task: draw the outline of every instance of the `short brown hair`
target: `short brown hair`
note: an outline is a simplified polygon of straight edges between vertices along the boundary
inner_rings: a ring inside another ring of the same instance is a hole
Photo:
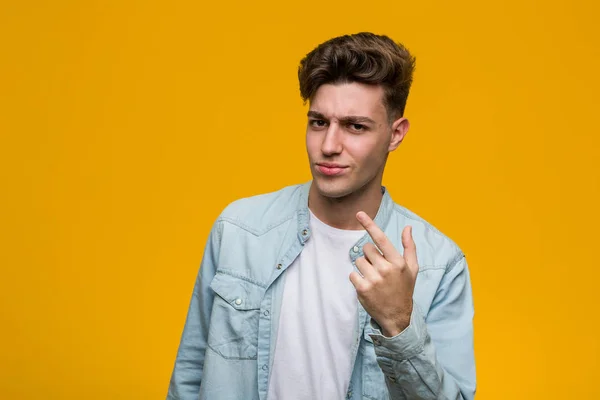
[[[301,96],[304,101],[311,100],[319,87],[324,84],[331,83],[356,82],[373,85],[382,85],[385,92],[383,102],[386,107],[390,121],[403,116],[415,66],[415,59],[401,43],[397,43],[388,37],[367,32],[362,32],[356,34],[340,36],[329,40],[319,45],[305,56],[300,63],[298,74]]]

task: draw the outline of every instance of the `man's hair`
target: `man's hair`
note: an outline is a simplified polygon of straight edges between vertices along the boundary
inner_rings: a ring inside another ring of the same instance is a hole
[[[383,101],[390,121],[403,116],[415,66],[415,59],[403,45],[395,42],[387,36],[364,32],[341,36],[329,40],[319,45],[305,56],[300,63],[298,74],[301,96],[304,101],[311,100],[320,86],[324,84],[331,84],[357,82],[370,85],[381,85],[384,90],[384,97]]]

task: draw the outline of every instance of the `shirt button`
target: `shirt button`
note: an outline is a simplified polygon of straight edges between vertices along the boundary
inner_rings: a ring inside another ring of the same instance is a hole
[[[354,253],[358,253],[359,251],[359,250],[358,246],[354,246],[352,250],[353,250]]]
[[[265,310],[263,314],[264,314],[265,317],[268,317],[270,313],[269,312],[268,310]]]
[[[239,297],[238,299],[235,300],[235,304],[237,305],[241,305],[242,301]]]
[[[268,369],[268,367],[265,363],[262,367],[263,372],[264,371],[267,371]]]
[[[308,234],[308,230],[304,229],[302,232],[302,235],[305,236]]]
[[[279,269],[283,268],[282,267],[282,264],[278,264],[276,268]]]

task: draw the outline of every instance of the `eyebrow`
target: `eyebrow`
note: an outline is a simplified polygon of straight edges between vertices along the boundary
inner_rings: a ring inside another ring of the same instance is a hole
[[[377,123],[369,117],[361,116],[346,116],[339,119],[341,121],[347,123],[370,123],[375,125]],[[324,120],[329,120],[322,113],[315,111],[309,111],[307,114],[308,117],[316,118]]]

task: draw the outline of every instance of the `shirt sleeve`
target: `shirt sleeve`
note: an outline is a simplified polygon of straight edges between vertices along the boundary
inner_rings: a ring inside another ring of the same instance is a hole
[[[409,326],[396,336],[389,338],[382,335],[380,327],[371,319],[374,334],[370,335],[373,341],[378,363],[386,378],[386,382],[391,400],[408,399],[457,399],[472,400],[475,394],[476,384],[473,339],[473,322],[474,311],[469,273],[466,258],[462,255],[448,267],[441,282],[430,309],[426,316],[414,305]]]
[[[186,319],[168,389],[167,400],[197,400],[201,383],[208,331],[214,295],[209,286],[215,274],[218,262],[220,247],[221,226],[218,220],[213,226],[206,245],[200,267],[194,287]]]

